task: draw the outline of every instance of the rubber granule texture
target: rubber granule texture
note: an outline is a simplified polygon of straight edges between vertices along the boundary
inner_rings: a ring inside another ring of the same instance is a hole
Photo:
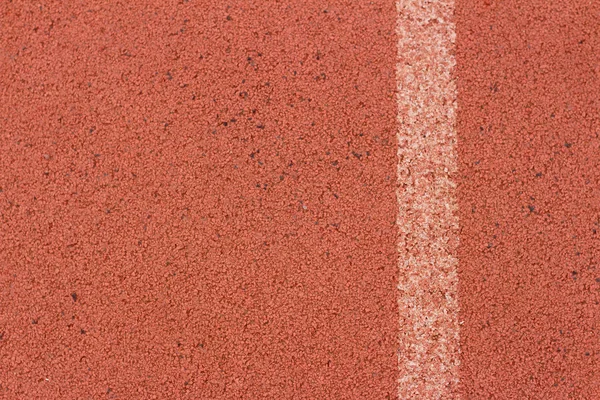
[[[600,29],[600,2],[494,1],[478,2],[459,0],[457,6],[458,148],[460,165],[459,212],[461,226],[459,256],[459,296],[461,308],[461,390],[463,399],[600,399],[600,304],[600,96]]]
[[[2,2],[0,16],[0,214],[0,397],[4,399],[212,399],[304,399],[393,398],[397,392],[397,334],[396,125],[395,76],[396,47],[394,2],[361,2],[349,7],[345,1],[264,2],[260,1],[34,2]]]

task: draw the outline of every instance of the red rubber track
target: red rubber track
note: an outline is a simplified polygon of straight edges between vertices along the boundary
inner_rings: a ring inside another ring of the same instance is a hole
[[[463,399],[600,399],[600,118],[600,3],[591,1],[460,1],[456,4],[457,30],[458,123],[460,173],[459,200],[461,228],[459,258],[459,295],[461,306],[461,377]]]
[[[396,194],[395,6],[391,1],[349,2],[178,1],[133,2],[13,1],[0,4],[0,96],[0,397],[4,399],[201,399],[305,399],[394,398],[397,391],[397,266]]]

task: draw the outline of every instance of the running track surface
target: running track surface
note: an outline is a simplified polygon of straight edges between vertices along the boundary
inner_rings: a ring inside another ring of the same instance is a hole
[[[600,397],[600,50],[600,4],[593,2],[419,0],[352,2],[209,1],[121,2],[30,2],[13,0],[0,2],[0,399],[595,399]]]

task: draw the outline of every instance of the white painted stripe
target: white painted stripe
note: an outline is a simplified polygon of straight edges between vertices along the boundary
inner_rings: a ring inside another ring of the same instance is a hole
[[[457,289],[457,269],[458,221],[455,184],[453,180],[457,170],[455,119],[456,103],[456,86],[453,78],[455,33],[453,20],[454,0],[397,0],[398,20],[398,58],[397,69],[399,130],[398,135],[398,186],[399,265],[400,269],[399,290],[400,329],[398,360],[400,373],[398,392],[400,399],[458,399],[459,334]]]

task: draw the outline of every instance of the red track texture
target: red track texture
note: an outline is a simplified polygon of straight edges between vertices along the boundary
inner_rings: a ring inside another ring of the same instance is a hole
[[[241,399],[395,398],[397,373],[397,299],[396,196],[395,7],[391,1],[349,6],[343,1],[281,3],[244,0],[225,3],[208,1],[153,2],[3,2],[1,6],[0,199],[1,215],[0,288],[0,398],[7,399]]]
[[[12,1],[0,3],[0,399],[390,399],[397,398],[399,331],[398,291],[397,114],[396,92],[397,12],[394,1],[273,2],[241,0],[226,3],[196,0],[136,2]],[[600,3],[589,1],[457,1],[456,6],[456,59],[460,240],[458,255],[461,358],[458,399],[600,399],[600,28]]]
[[[461,307],[461,378],[463,399],[600,399],[600,95],[600,3],[583,1],[461,1],[457,2],[458,145],[460,166],[459,207],[461,247],[459,251],[459,296]]]

